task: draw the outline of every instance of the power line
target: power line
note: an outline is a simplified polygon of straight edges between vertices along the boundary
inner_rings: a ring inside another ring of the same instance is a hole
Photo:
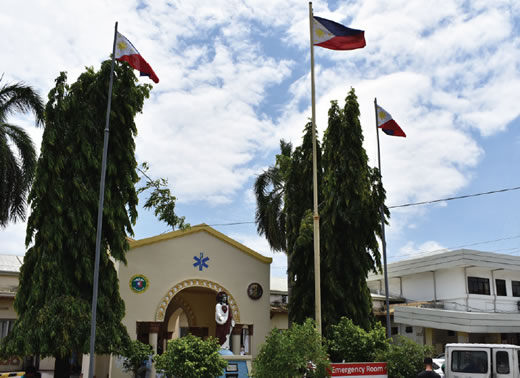
[[[388,206],[389,209],[425,205],[455,200],[475,197],[506,192],[520,190],[520,186],[516,187],[506,188],[490,191],[471,194],[458,196],[432,200],[412,203],[408,203],[399,205]],[[219,223],[211,224],[208,226],[230,226],[248,224],[254,224],[254,221],[244,221],[243,222],[239,222]]]
[[[446,252],[464,248],[478,245],[487,244],[513,239],[520,238],[520,235],[514,235],[516,236],[512,236],[498,239],[490,240],[468,244],[452,247],[443,248],[435,250],[418,252],[419,253],[410,253],[393,255],[392,257],[396,257],[413,256],[413,257],[420,256],[427,254],[431,254],[437,252],[446,251]]]
[[[442,199],[438,199],[427,201],[412,203],[405,204],[399,205],[389,206],[389,209],[394,208],[398,208],[414,206],[430,204],[448,201],[468,198],[486,195],[506,192],[510,191],[519,190],[520,187],[515,187],[511,188],[508,188],[491,191],[472,194],[452,197]]]

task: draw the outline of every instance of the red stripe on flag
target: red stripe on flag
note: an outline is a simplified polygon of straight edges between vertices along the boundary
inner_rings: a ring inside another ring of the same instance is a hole
[[[396,122],[392,119],[379,126],[382,130],[384,132],[388,135],[395,136],[406,137],[406,135],[404,132]]]
[[[141,55],[137,54],[133,54],[131,55],[127,55],[121,56],[118,60],[122,61],[126,61],[130,66],[139,71],[140,71],[141,75],[149,76],[151,80],[158,84],[159,79],[151,67],[144,59]]]
[[[325,48],[336,50],[352,50],[365,47],[366,43],[364,36],[364,31],[358,34],[353,36],[337,36],[330,39],[326,41],[319,43],[314,44],[316,45]]]

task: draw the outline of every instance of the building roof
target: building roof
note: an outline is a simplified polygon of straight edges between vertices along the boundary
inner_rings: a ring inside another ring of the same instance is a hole
[[[409,306],[394,306],[394,322],[409,325],[423,327],[449,330],[472,333],[520,333],[520,325],[518,321],[518,312],[504,313],[471,312],[463,311],[456,311],[433,308],[425,308]]]
[[[170,232],[152,237],[142,239],[133,241],[129,240],[130,247],[131,249],[163,241],[186,236],[196,233],[205,232],[215,237],[249,255],[264,263],[269,264],[272,262],[272,258],[264,256],[257,252],[236,241],[205,224],[192,226],[185,230],[179,230]]]
[[[0,255],[0,272],[15,273],[19,273],[21,265],[22,265],[23,261],[23,256],[13,255]]]
[[[461,268],[468,267],[477,267],[520,271],[520,257],[504,254],[464,249],[451,251],[413,258],[393,263],[388,264],[388,277],[391,278],[445,269]],[[383,274],[375,274],[371,273],[368,277],[368,281],[378,280],[383,278]]]
[[[288,290],[287,277],[271,277],[270,284],[270,291],[272,292],[276,292],[283,293],[287,294]]]

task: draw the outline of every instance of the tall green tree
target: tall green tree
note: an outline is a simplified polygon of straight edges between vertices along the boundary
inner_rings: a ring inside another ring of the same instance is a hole
[[[291,287],[291,294],[289,298],[289,316],[291,321],[302,324],[307,318],[313,318],[315,314],[314,277],[313,210],[313,170],[312,123],[310,122],[305,125],[302,144],[295,148],[291,156],[290,167],[287,178],[285,202],[286,216],[286,233],[289,259],[288,276]],[[321,149],[319,141],[317,141],[317,174],[319,184],[322,178],[321,161]],[[322,199],[320,194],[318,200]]]
[[[26,198],[31,186],[37,162],[36,152],[32,141],[28,134],[20,127],[8,122],[8,118],[16,113],[34,113],[37,125],[43,125],[44,119],[44,105],[37,92],[32,88],[21,83],[7,85],[3,84],[0,88],[0,227],[5,227],[9,221],[15,222],[19,220],[25,221]]]
[[[257,201],[256,221],[259,234],[265,235],[273,251],[282,251],[287,255],[289,304],[289,321],[303,322],[314,314],[314,282],[312,229],[312,208],[313,204],[312,189],[312,123],[305,125],[302,145],[293,150],[292,144],[280,140],[280,153],[276,157],[275,165],[271,166],[258,177],[255,183],[255,193]],[[319,158],[321,151],[318,142],[317,149]]]
[[[371,328],[373,320],[371,297],[366,281],[369,271],[381,269],[381,258],[377,236],[381,235],[382,228],[379,208],[384,205],[385,193],[378,168],[369,168],[367,154],[363,147],[363,135],[359,118],[360,112],[354,89],[351,89],[345,101],[345,107],[339,108],[337,101],[333,101],[328,114],[328,127],[324,135],[323,150],[323,207],[321,211],[322,227],[322,286],[323,329],[327,332],[329,326],[337,323],[342,316],[348,317],[357,325],[367,330]],[[389,215],[388,209],[384,207],[385,214]]]
[[[72,352],[87,353],[89,349],[90,324],[100,173],[110,67],[110,61],[105,61],[98,72],[88,67],[71,86],[67,84],[65,72],[56,79],[56,86],[50,91],[46,111],[46,125],[35,179],[29,198],[32,210],[27,226],[26,245],[30,245],[20,272],[20,286],[15,301],[15,308],[19,316],[12,331],[4,342],[4,354],[52,356],[56,358],[55,376],[68,377],[68,358]],[[148,97],[151,85],[138,85],[132,69],[126,64],[116,63],[115,67],[107,165],[100,266],[95,351],[102,354],[122,351],[129,339],[126,329],[121,322],[126,309],[118,291],[119,284],[113,260],[125,263],[125,254],[129,247],[126,235],[133,235],[132,227],[137,217],[137,196],[135,185],[137,181],[134,138],[137,132],[134,116],[142,111],[144,99]]]

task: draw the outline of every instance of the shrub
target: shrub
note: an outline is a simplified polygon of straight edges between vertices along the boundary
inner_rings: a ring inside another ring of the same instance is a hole
[[[390,347],[385,351],[378,353],[376,357],[378,361],[386,361],[388,369],[388,376],[394,378],[415,378],[419,372],[423,370],[423,363],[424,357],[433,355],[433,347],[418,344],[408,338],[400,336],[396,342],[390,344]]]
[[[389,346],[389,342],[385,334],[385,329],[378,321],[372,329],[368,332],[353,323],[350,318],[342,317],[339,323],[330,327],[330,338],[327,344],[332,361],[339,362],[343,361],[348,362],[371,362],[376,361],[376,355],[387,350]]]
[[[211,337],[205,340],[190,334],[187,336],[169,341],[165,352],[155,358],[155,366],[157,370],[163,372],[168,376],[174,377],[213,378],[222,375],[227,363],[219,354],[220,346],[216,338]]]
[[[275,371],[277,377],[291,377],[295,376],[300,377],[306,374],[306,377],[324,377],[328,375],[326,370],[329,364],[326,348],[322,339],[315,329],[314,323],[311,319],[307,319],[303,325],[293,324],[290,330],[282,331],[275,328],[270,333],[262,346],[258,355],[253,362],[252,376],[256,378],[272,378]]]
[[[124,350],[123,357],[125,358],[123,364],[123,369],[125,372],[132,373],[134,377],[137,377],[139,370],[151,356],[153,360],[153,350],[151,346],[143,343],[137,340],[132,340],[127,346]]]

